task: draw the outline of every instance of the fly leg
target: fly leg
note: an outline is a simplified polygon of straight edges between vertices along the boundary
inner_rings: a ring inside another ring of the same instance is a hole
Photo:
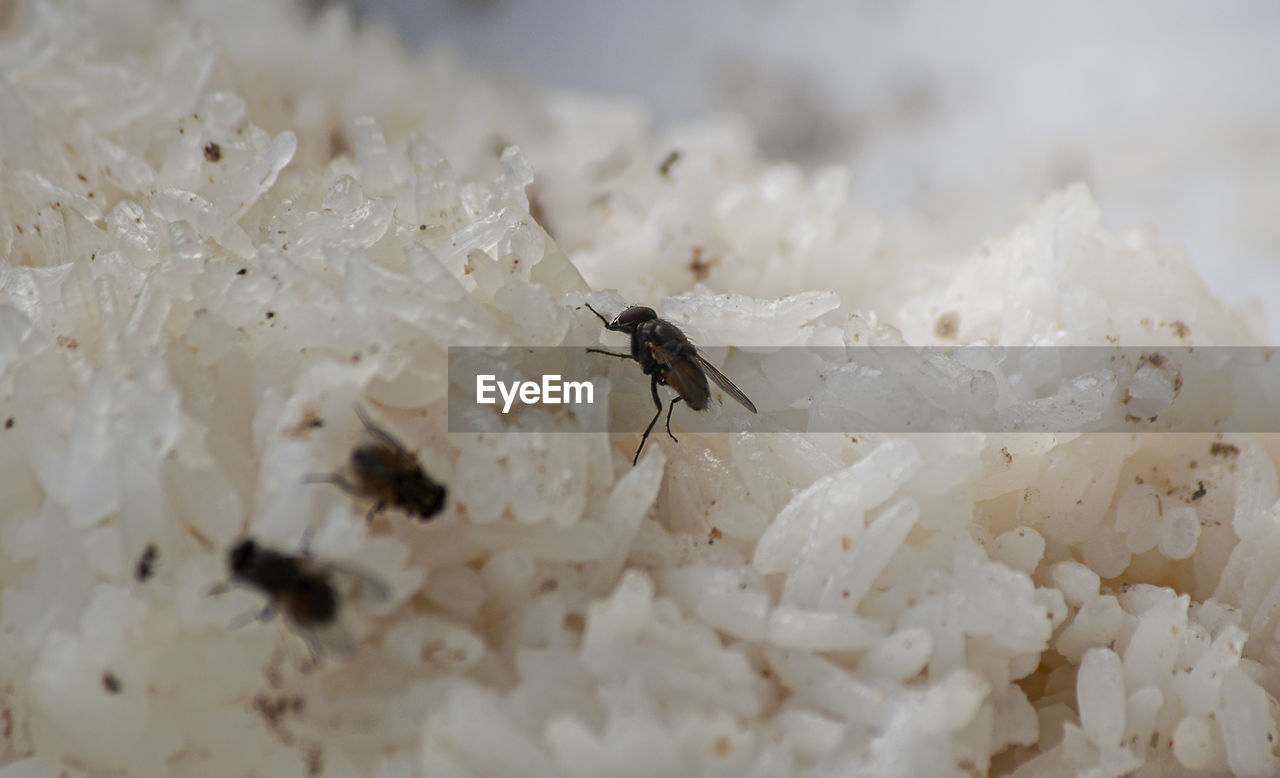
[[[363,489],[350,481],[342,473],[326,473],[322,474],[308,474],[303,477],[302,483],[327,483],[335,485],[349,494],[360,496],[366,496]]]
[[[231,630],[237,630],[242,628],[255,621],[266,622],[271,620],[277,612],[277,607],[274,602],[270,602],[262,608],[244,612],[232,619],[230,626]]]
[[[602,321],[606,328],[610,328],[610,321],[604,316],[597,311],[588,303],[583,302],[585,306]]]
[[[626,359],[634,359],[633,355],[629,354],[622,354],[597,348],[588,348],[586,353],[597,353],[609,356]],[[588,304],[584,303],[585,306],[602,321],[606,329],[616,331],[611,322]]]
[[[301,556],[309,559],[313,558],[311,551],[311,546],[316,530],[314,526],[308,525],[305,529],[301,539],[299,549]]]
[[[586,353],[596,353],[630,360],[633,357],[629,354],[622,354],[601,349],[595,348],[588,348]]]
[[[324,655],[324,648],[318,637],[310,632],[305,630],[299,632],[305,643],[309,651],[311,662],[309,669],[313,670],[319,666],[323,659]]]
[[[230,624],[231,630],[238,630],[255,621],[265,622],[271,620],[277,612],[278,608],[277,604],[274,600],[270,600],[262,608],[250,610],[242,613],[233,618]],[[224,581],[214,585],[205,592],[206,596],[220,596],[229,592],[234,588],[231,582]]]
[[[643,433],[641,441],[633,459],[633,466],[638,462],[638,458],[657,419],[661,416],[662,404],[658,394],[657,388],[658,384],[656,378],[651,380],[651,393],[657,410]]]
[[[342,473],[332,473],[328,474],[309,474],[302,479],[302,483],[328,483],[336,485],[345,492],[357,497],[369,497],[374,495],[347,479]],[[366,524],[370,523],[375,515],[385,507],[385,502],[377,501],[366,516]]]
[[[232,584],[228,581],[223,581],[210,586],[205,592],[205,596],[220,596],[232,590]]]
[[[670,427],[671,415],[675,404],[682,401],[684,397],[677,396],[668,404],[668,412],[666,422],[666,430],[673,441],[679,442],[678,440],[671,431]]]

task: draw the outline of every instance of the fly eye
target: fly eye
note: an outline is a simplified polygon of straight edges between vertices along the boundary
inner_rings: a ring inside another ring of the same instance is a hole
[[[633,306],[628,308],[618,315],[615,323],[621,325],[625,325],[654,319],[658,318],[656,312],[651,308],[643,306]]]

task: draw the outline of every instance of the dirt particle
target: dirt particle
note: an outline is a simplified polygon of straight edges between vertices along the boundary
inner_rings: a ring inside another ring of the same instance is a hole
[[[731,744],[730,739],[726,736],[721,736],[714,741],[713,749],[716,754],[720,756],[724,756],[728,754],[731,748]]]
[[[306,408],[303,413],[298,423],[284,433],[289,437],[294,438],[299,438],[305,436],[310,430],[320,428],[324,426],[324,422],[322,418],[316,410],[312,408]]]
[[[716,540],[720,540],[723,536],[721,531],[716,527],[713,526],[708,535],[708,545],[712,545]]]
[[[15,424],[15,420],[14,417],[8,417],[5,422],[4,427],[7,430],[13,428]]]
[[[267,311],[265,315],[267,319],[273,319],[276,315],[274,311]]]
[[[1193,502],[1205,496],[1207,490],[1203,481],[1198,481],[1198,488],[1192,494],[1190,498]]]
[[[331,159],[341,156],[349,152],[350,148],[343,132],[339,129],[334,128],[331,132],[329,138],[329,155]]]
[[[1182,320],[1176,320],[1168,324],[1178,338],[1185,339],[1190,335],[1190,329]]]
[[[658,167],[659,174],[664,178],[668,178],[672,167],[682,158],[682,152],[677,149],[672,149],[662,160]]]
[[[243,276],[247,274],[247,268],[243,267],[236,271],[236,275],[241,276]]]
[[[1213,442],[1210,447],[1209,452],[1211,456],[1216,456],[1226,458],[1234,458],[1238,456],[1240,452],[1239,448],[1233,444],[1218,442]]]
[[[153,543],[149,543],[146,547],[136,563],[135,572],[135,579],[139,582],[144,582],[150,579],[154,573],[154,567],[159,555],[158,547]]]
[[[688,268],[693,274],[696,281],[703,281],[708,277],[711,270],[718,262],[718,258],[707,261],[703,259],[704,253],[703,247],[699,246],[693,246],[691,252],[692,257]]]
[[[949,311],[941,315],[935,324],[934,332],[938,337],[951,339],[955,338],[958,331],[959,315],[957,311]]]
[[[314,744],[306,750],[306,764],[308,776],[316,776],[321,774],[324,766],[323,753],[319,744]]]
[[[849,536],[846,535],[841,537],[841,546],[843,551],[847,551],[851,549],[852,541]]]
[[[122,689],[121,681],[112,673],[109,671],[103,674],[101,679],[104,689],[111,694],[118,694]]]
[[[265,693],[260,693],[255,696],[253,706],[256,711],[274,728],[280,724],[285,715],[291,712],[300,713],[304,706],[302,698],[296,695],[281,694],[272,696]]]
[[[1001,447],[1001,453],[1006,463],[1006,464],[1010,464],[1014,461],[1014,457],[1009,451],[1007,447]]]
[[[222,156],[222,151],[219,145],[214,142],[209,142],[203,149],[203,153],[206,160],[210,162],[219,162]]]
[[[56,338],[56,344],[60,347],[74,350],[74,349],[78,348],[78,341],[74,338],[69,336],[61,335]]]
[[[273,688],[279,688],[283,683],[283,679],[279,665],[274,662],[264,669],[264,678],[269,686]]]

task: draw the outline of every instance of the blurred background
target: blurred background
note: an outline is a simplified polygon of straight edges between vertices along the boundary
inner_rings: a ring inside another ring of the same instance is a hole
[[[1270,0],[1206,3],[1201,0],[1083,0],[1056,4],[993,0],[952,3],[911,0],[729,0],[622,2],[575,0],[348,0],[362,18],[389,20],[411,45],[450,45],[466,59],[531,81],[635,98],[647,105],[658,123],[678,122],[725,109],[750,120],[766,156],[808,166],[841,163],[852,171],[853,198],[887,215],[906,214],[933,222],[958,249],[1005,231],[1030,204],[1052,189],[1082,179],[1102,205],[1105,226],[1153,225],[1162,237],[1183,244],[1213,291],[1230,302],[1262,304],[1271,343],[1280,344],[1280,4]]]

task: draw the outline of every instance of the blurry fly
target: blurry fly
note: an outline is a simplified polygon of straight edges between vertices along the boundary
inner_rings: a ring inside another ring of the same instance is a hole
[[[326,654],[347,655],[352,649],[352,641],[339,619],[343,603],[348,600],[375,603],[387,600],[390,593],[384,584],[368,576],[331,563],[322,563],[312,558],[307,551],[297,555],[280,552],[262,546],[251,538],[243,538],[231,548],[226,558],[231,582],[214,587],[209,594],[220,594],[229,590],[231,584],[250,586],[268,597],[267,605],[237,620],[237,628],[253,620],[267,621],[282,611],[288,623],[304,638],[315,660]]]
[[[386,431],[376,425],[358,405],[355,409],[371,440],[353,449],[349,463],[349,473],[342,472],[307,476],[303,481],[309,483],[332,483],[350,494],[375,501],[366,516],[367,522],[387,507],[396,507],[426,522],[444,509],[447,492],[446,487],[436,482],[424,472],[413,453]]]
[[[651,377],[651,394],[657,410],[645,430],[633,460],[635,464],[657,419],[661,415],[662,405],[658,392],[658,385],[671,386],[678,394],[668,405],[666,429],[673,441],[679,441],[670,430],[671,414],[675,404],[682,401],[695,411],[707,409],[710,396],[708,378],[753,414],[758,411],[751,400],[726,377],[700,355],[682,331],[669,321],[659,318],[653,309],[643,306],[631,306],[623,311],[611,322],[587,303],[587,308],[601,320],[607,330],[630,334],[630,355],[590,347],[587,351],[637,361],[645,374]]]

